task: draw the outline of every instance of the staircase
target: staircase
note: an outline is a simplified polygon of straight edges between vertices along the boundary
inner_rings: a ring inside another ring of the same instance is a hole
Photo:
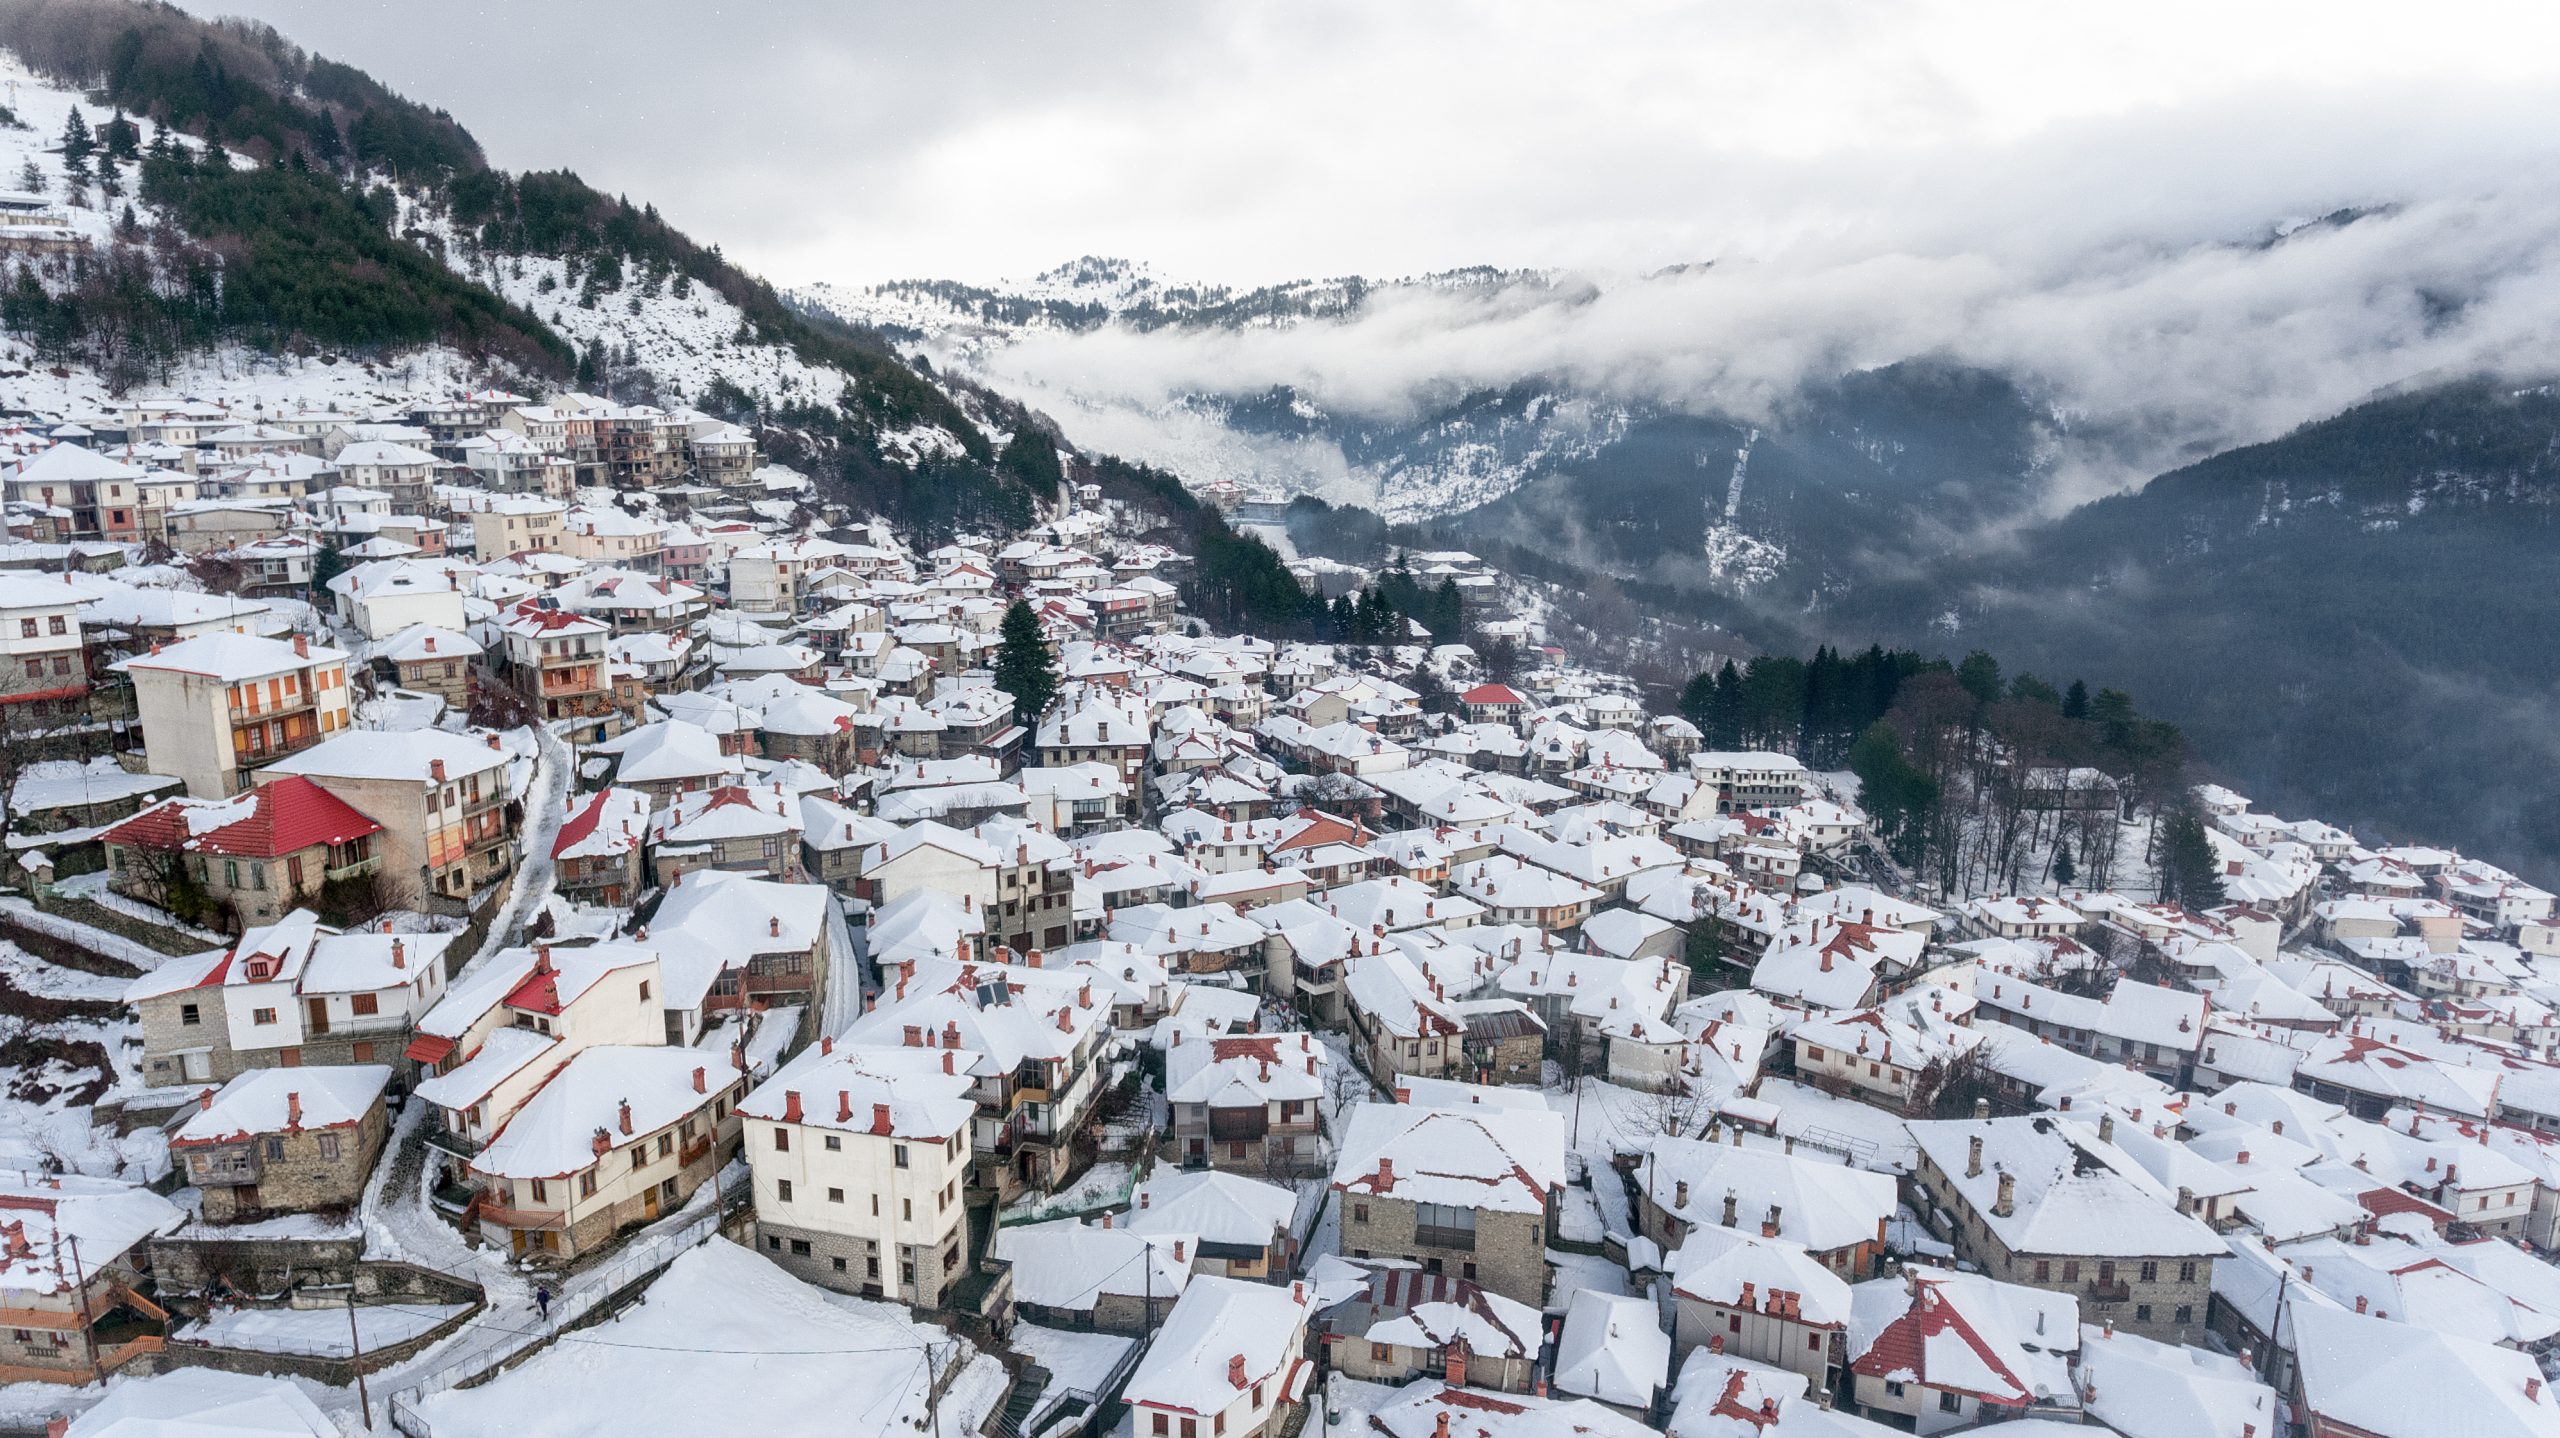
[[[1026,1428],[1048,1387],[1051,1376],[1048,1370],[1034,1363],[1025,1362],[1012,1371],[1012,1380],[1004,1403],[991,1418],[984,1430],[991,1438],[1027,1438]]]

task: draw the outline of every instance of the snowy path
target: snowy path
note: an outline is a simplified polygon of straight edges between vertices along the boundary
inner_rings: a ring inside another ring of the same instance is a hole
[[[863,959],[854,942],[840,897],[830,893],[826,906],[830,961],[827,999],[820,1020],[819,1033],[831,1039],[845,1033],[863,1013]]]
[[[532,725],[537,748],[534,772],[528,787],[518,849],[519,863],[514,885],[505,909],[491,926],[479,952],[466,961],[461,972],[469,972],[520,938],[523,929],[555,892],[557,874],[552,852],[566,815],[571,774],[571,752],[545,724]]]

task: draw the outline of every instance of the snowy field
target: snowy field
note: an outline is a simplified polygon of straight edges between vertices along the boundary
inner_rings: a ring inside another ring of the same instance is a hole
[[[944,1434],[974,1433],[1005,1388],[1001,1365],[939,1328],[917,1322],[900,1306],[843,1297],[805,1284],[745,1248],[716,1239],[679,1257],[638,1304],[605,1323],[564,1336],[540,1356],[481,1387],[438,1393],[419,1405],[438,1438],[616,1438],[659,1433],[745,1434],[760,1438],[886,1438],[927,1426],[928,1365],[966,1364],[941,1397],[938,1418]]]
[[[349,1311],[341,1308],[285,1309],[221,1309],[177,1332],[179,1340],[268,1352],[342,1357],[352,1353]],[[469,1305],[373,1305],[354,1308],[354,1328],[368,1351],[410,1339],[469,1309]]]

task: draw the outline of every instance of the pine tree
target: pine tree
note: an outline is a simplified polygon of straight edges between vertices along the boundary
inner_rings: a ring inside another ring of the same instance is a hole
[[[2078,875],[2070,844],[2066,841],[2056,844],[2051,863],[2051,875],[2056,885],[2065,886],[2072,884]]]
[[[2226,902],[2226,894],[2215,850],[2200,818],[2192,812],[2178,812],[2165,820],[2159,878],[2160,897],[2176,902],[2192,912],[2208,910]]]
[[[2086,683],[2075,678],[2066,690],[2062,705],[2062,712],[2065,718],[2076,720],[2088,718],[2090,698]]]
[[[70,108],[60,143],[66,174],[81,183],[87,183],[88,161],[95,148],[95,141],[77,105]]]
[[[1026,601],[1016,600],[1007,610],[1000,624],[1000,640],[994,664],[994,685],[1012,697],[1017,721],[1026,725],[1035,724],[1056,698],[1059,682],[1053,657],[1043,636],[1037,616]]]

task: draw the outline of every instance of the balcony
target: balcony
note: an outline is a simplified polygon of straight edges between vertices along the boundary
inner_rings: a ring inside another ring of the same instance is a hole
[[[324,869],[324,876],[327,881],[341,881],[368,875],[378,871],[380,867],[380,857],[375,854]]]
[[[305,685],[297,693],[285,696],[281,701],[266,701],[244,705],[234,700],[229,706],[230,723],[236,726],[313,710],[317,707],[316,694]]]
[[[2087,1284],[2084,1291],[2085,1298],[2091,1302],[2118,1303],[2128,1301],[2131,1297],[2129,1284],[2121,1280],[2108,1281],[2093,1281]]]

